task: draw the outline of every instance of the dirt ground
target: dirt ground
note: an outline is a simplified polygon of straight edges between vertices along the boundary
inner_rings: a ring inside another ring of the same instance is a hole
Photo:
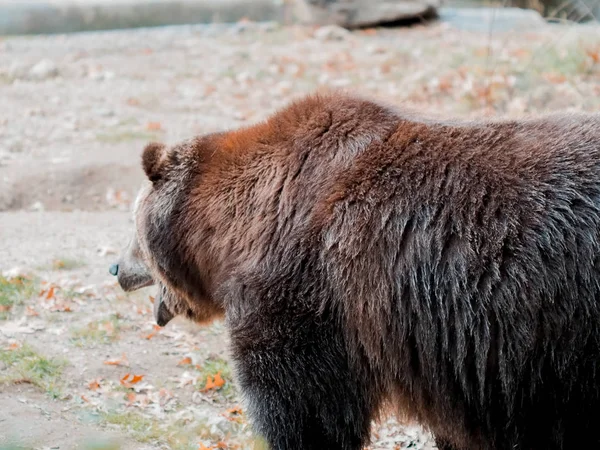
[[[122,293],[106,270],[131,233],[130,206],[142,178],[138,156],[148,140],[172,142],[197,134],[254,123],[297,96],[323,86],[346,89],[437,116],[512,116],[558,110],[598,110],[600,103],[600,31],[590,27],[558,27],[536,33],[478,34],[457,31],[441,24],[400,29],[363,30],[350,33],[334,28],[280,28],[271,24],[240,23],[234,26],[182,27],[41,37],[0,39],[0,272],[0,449],[161,449],[252,448],[253,440],[227,362],[227,336],[221,323],[201,328],[178,319],[161,329],[154,326],[151,311],[152,288],[131,296]],[[392,420],[374,426],[373,449],[434,448],[428,434],[416,426],[403,426]]]

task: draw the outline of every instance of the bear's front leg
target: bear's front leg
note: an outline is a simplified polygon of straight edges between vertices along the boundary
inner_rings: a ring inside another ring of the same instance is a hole
[[[322,322],[318,325],[310,322],[295,323],[293,317],[286,323],[274,318],[263,317],[247,321],[242,325],[232,327],[232,347],[238,385],[242,392],[254,430],[266,439],[272,450],[358,450],[368,443],[372,415],[377,403],[367,375],[352,368],[342,337],[334,325]]]

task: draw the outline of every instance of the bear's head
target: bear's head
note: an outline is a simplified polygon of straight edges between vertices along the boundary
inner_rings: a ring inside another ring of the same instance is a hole
[[[135,234],[128,247],[117,263],[111,266],[111,272],[118,277],[119,283],[125,291],[133,291],[146,286],[158,284],[158,291],[155,303],[155,317],[158,324],[162,326],[175,316],[183,315],[196,322],[202,323],[211,321],[223,315],[225,309],[212,297],[213,287],[222,272],[222,268],[215,265],[208,242],[212,232],[211,221],[206,219],[199,205],[203,204],[210,208],[210,197],[200,195],[197,188],[203,165],[210,156],[210,137],[196,139],[169,148],[163,144],[151,143],[144,148],[142,155],[142,166],[148,180],[139,192],[134,208]]]

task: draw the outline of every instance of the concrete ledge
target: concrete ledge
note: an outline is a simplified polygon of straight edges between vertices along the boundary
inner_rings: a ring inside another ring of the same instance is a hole
[[[283,1],[271,0],[116,0],[108,1],[104,0],[72,1],[0,1],[0,35],[61,33],[170,25],[237,22],[244,17],[254,21],[282,21],[284,13]]]

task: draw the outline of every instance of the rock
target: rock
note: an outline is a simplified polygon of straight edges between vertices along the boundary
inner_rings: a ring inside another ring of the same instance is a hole
[[[37,80],[42,80],[58,76],[59,72],[57,67],[55,63],[48,59],[43,59],[36,64],[29,70],[28,74],[29,78]]]
[[[336,25],[347,28],[365,27],[411,19],[422,19],[435,16],[437,9],[441,5],[441,0],[355,0],[351,2],[340,0],[295,0],[292,7],[295,18],[301,22],[323,25]]]
[[[547,23],[537,11],[517,8],[488,8],[484,7],[480,8],[449,8],[440,8],[439,13],[439,20],[455,28],[470,31],[491,33],[523,30],[532,31],[548,27]]]
[[[111,117],[115,116],[115,112],[113,110],[104,108],[101,108],[97,110],[97,114],[102,117]]]
[[[39,201],[35,201],[30,207],[30,210],[33,211],[43,212],[45,208],[44,207],[43,203]]]
[[[17,278],[21,278],[28,277],[29,273],[25,268],[21,267],[13,267],[13,268],[6,270],[2,272],[2,276],[7,279],[10,280]]]
[[[14,62],[8,67],[7,74],[10,79],[21,79],[25,78],[28,72],[28,66],[18,62]]]
[[[315,31],[313,36],[318,40],[325,41],[343,40],[351,33],[346,29],[336,25],[327,25],[319,28]]]

